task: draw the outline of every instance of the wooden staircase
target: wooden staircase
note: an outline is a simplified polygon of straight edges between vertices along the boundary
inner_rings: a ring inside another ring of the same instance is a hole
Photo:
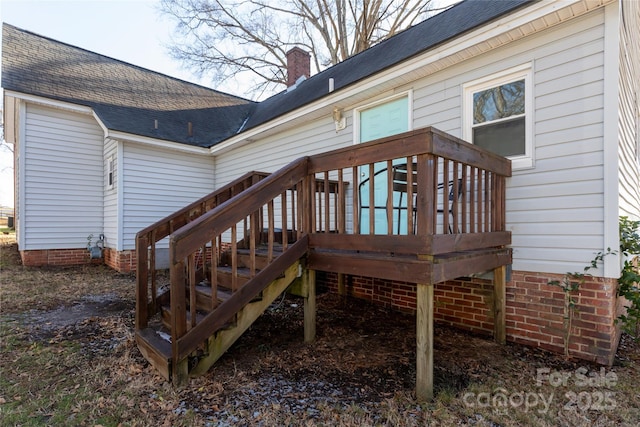
[[[219,326],[211,331],[211,335],[189,357],[188,367],[190,376],[199,375],[207,371],[224,353],[279,296],[289,288],[298,296],[308,297],[308,287],[302,285],[302,260],[296,260],[284,270],[281,275],[251,297],[250,301],[230,317],[223,311],[218,312],[222,320],[216,322]],[[195,294],[192,298],[188,284],[184,283],[188,299],[187,312],[187,332],[194,325],[200,323],[208,314],[216,318],[217,312],[234,295],[234,287],[245,287],[252,279],[251,267],[252,263],[251,252],[247,249],[239,249],[237,253],[237,275],[235,280],[230,262],[233,255],[228,251],[222,254],[220,262],[216,269],[217,279],[214,286],[206,277],[195,285]],[[142,353],[166,380],[170,380],[172,369],[172,354],[171,335],[172,315],[170,307],[170,290],[158,295],[159,309],[146,328],[136,331],[136,341]],[[275,246],[272,255],[265,244],[256,249],[254,262],[257,270],[255,275],[268,266],[270,257],[282,256],[282,246]],[[192,322],[192,314],[195,313],[196,319]],[[195,311],[190,308],[195,302]]]
[[[505,209],[506,177],[511,175],[510,161],[438,130],[427,128],[295,160],[272,174],[251,172],[139,232],[136,237],[137,286],[136,297],[136,340],[143,355],[174,385],[184,385],[190,376],[204,373],[278,296],[288,289],[305,298],[304,341],[315,339],[315,270],[337,273],[338,290],[343,289],[345,274],[416,283],[416,373],[416,393],[420,400],[431,398],[433,387],[433,284],[492,269],[495,277],[493,314],[496,340],[505,342],[505,299],[506,265],[511,264],[511,233],[506,230]],[[156,260],[159,246],[168,239],[169,290],[162,290]],[[377,199],[373,191],[363,192],[359,184],[364,170],[368,172],[368,188],[386,189],[386,202]],[[405,164],[404,185],[395,187],[393,170]],[[457,182],[452,195],[444,190],[446,182]],[[398,226],[404,214],[406,227]]]

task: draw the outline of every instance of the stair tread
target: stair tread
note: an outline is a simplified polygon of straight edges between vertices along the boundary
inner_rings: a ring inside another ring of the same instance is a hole
[[[265,246],[256,247],[256,257],[266,257],[269,253],[269,248]],[[247,248],[237,248],[238,254],[245,255],[251,255],[251,249]],[[274,255],[277,254],[282,254],[282,244],[273,245],[273,251]]]
[[[218,286],[217,289],[217,296],[218,300],[225,301],[230,298],[232,294],[231,290]],[[204,285],[196,285],[196,292],[203,294],[211,298],[211,287],[208,285]]]
[[[249,278],[250,276],[250,269],[247,267],[242,267],[238,266],[237,269],[238,275],[241,277],[245,277]],[[232,266],[228,265],[221,265],[223,266],[218,266],[217,269],[218,273],[222,272],[224,273],[231,274],[232,272]]]
[[[162,308],[163,313],[166,313],[167,322],[171,315],[170,306],[164,305],[160,307]],[[196,323],[198,323],[203,320],[207,313],[203,313],[199,311],[196,311]],[[187,323],[189,323],[191,319],[191,311],[187,309],[186,312],[186,317]]]
[[[168,361],[171,359],[171,343],[160,336],[157,331],[151,328],[144,328],[146,329],[138,330],[137,333],[138,337],[142,338],[145,343],[154,350],[157,354],[161,356]]]

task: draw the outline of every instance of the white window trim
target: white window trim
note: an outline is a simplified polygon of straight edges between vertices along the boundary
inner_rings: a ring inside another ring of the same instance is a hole
[[[116,176],[115,175],[115,157],[114,155],[110,155],[107,160],[107,167],[106,186],[107,190],[113,190],[115,187]]]
[[[353,131],[354,133],[353,144],[360,144],[360,113],[371,108],[391,102],[392,102],[401,98],[407,97],[408,111],[408,120],[407,127],[408,131],[413,130],[413,90],[407,90],[373,102],[359,106],[354,108],[353,113]]]
[[[522,65],[469,82],[463,85],[463,139],[472,143],[473,109],[473,94],[477,92],[511,82],[524,79],[525,83],[525,155],[511,156],[507,157],[512,161],[512,169],[517,170],[534,168],[533,132],[533,124],[534,120],[533,107],[533,91],[532,66],[530,62]]]

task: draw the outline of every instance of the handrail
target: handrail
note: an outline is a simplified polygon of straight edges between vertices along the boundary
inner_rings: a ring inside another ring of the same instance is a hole
[[[357,213],[353,212],[351,218],[341,218],[343,223],[351,223],[353,234],[393,235],[393,212],[401,209],[407,212],[416,211],[415,225],[411,216],[407,218],[407,234],[426,236],[429,240],[428,247],[435,248],[450,248],[454,246],[446,240],[454,240],[466,248],[472,248],[474,244],[483,247],[485,239],[484,233],[497,233],[505,231],[504,198],[505,178],[511,175],[511,161],[505,158],[433,128],[428,127],[361,144],[310,156],[309,174],[340,175],[351,174],[353,189],[359,188],[359,177],[362,172],[368,172],[369,180],[376,177],[375,186],[386,186],[387,196],[395,192],[391,173],[378,179],[377,169],[391,170],[398,163],[407,164],[407,173],[414,182],[407,186],[406,207],[395,206],[392,197],[386,197],[387,230],[377,229],[373,224],[374,216],[373,209],[369,209],[368,229],[363,228]],[[355,206],[381,206],[374,202],[374,191],[368,194],[369,200],[360,200],[357,192],[353,191],[351,200],[343,201],[343,205],[350,203],[353,211]],[[445,206],[447,194],[442,191],[445,182],[461,182],[462,186],[453,186],[455,203]],[[337,241],[342,236],[331,235],[321,241]]]
[[[173,232],[206,212],[268,176],[266,172],[251,171],[241,176],[220,188],[146,227],[136,234],[136,274],[137,278],[136,297],[137,304],[136,317],[136,328],[141,329],[146,327],[148,319],[157,309],[156,305],[157,291],[155,261],[155,247],[156,243],[168,236]],[[149,293],[151,293],[151,307],[149,307]]]
[[[280,197],[281,209],[287,211],[286,193],[296,192],[298,199],[296,217],[308,207],[305,189],[309,187],[311,180],[307,172],[309,158],[303,157],[284,167],[240,194],[231,198],[193,221],[171,235],[170,240],[170,292],[172,352],[177,361],[195,349],[205,337],[208,326],[216,325],[230,313],[235,313],[260,292],[287,267],[279,264],[285,261],[293,262],[301,257],[308,247],[304,234],[308,227],[305,222],[299,223],[298,241],[286,249],[284,243],[288,241],[288,233],[283,230],[283,253],[273,261],[274,241],[274,201]],[[197,268],[193,254],[209,242],[212,246],[212,253],[219,253],[221,237],[225,232],[230,234],[232,254],[231,269],[232,278],[230,299],[218,306],[216,299],[218,280],[216,273],[216,263],[212,262],[210,279],[213,306],[222,309],[224,316],[216,309],[197,322],[196,302],[195,298],[197,281],[195,274]],[[251,263],[251,279],[243,288],[237,285],[238,276],[237,245],[238,224],[248,224],[244,238],[249,240]],[[262,230],[263,208],[267,206],[267,219],[269,223],[268,251],[270,264],[256,275],[255,267],[256,245],[256,228]],[[179,363],[174,363],[174,378],[178,377]],[[189,292],[189,312],[187,312],[187,288]],[[192,321],[188,325],[188,313]],[[289,261],[291,254],[296,258]]]
[[[294,186],[307,176],[308,157],[303,157],[273,173],[250,188],[247,192],[229,199],[172,234],[170,241],[171,259],[175,260],[183,258],[200,247],[214,236],[226,230],[234,224],[242,220],[248,213],[256,210],[262,206],[268,201]]]
[[[484,168],[491,164],[491,171],[503,176],[511,176],[511,164],[510,160],[432,127],[427,127],[372,141],[310,156],[309,174],[379,162],[391,159],[426,154],[430,154],[466,164],[470,166]]]
[[[210,331],[219,329],[229,322],[236,313],[238,308],[246,305],[253,299],[270,283],[281,275],[283,270],[299,259],[306,253],[308,245],[308,238],[306,235],[291,246],[288,251],[256,275],[252,281],[233,294],[229,299],[221,303],[214,312],[208,314],[186,334],[179,338],[177,344],[178,350],[175,354],[177,360],[181,360],[195,350],[206,339],[210,336]]]

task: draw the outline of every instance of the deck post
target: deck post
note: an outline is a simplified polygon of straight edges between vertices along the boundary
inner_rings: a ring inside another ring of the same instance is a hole
[[[343,273],[338,273],[337,276],[337,281],[338,295],[342,296],[343,297],[347,295],[346,285],[345,274]]]
[[[186,290],[185,286],[186,282],[185,267],[185,261],[181,260],[170,266],[170,278],[171,282],[170,295],[171,321],[172,364],[172,382],[174,386],[179,387],[187,384],[188,380],[188,359],[181,360],[177,360],[179,352],[178,339],[185,335],[187,331],[186,302]]]
[[[494,292],[493,299],[494,303],[493,307],[494,323],[494,338],[497,343],[502,344],[506,344],[506,318],[505,314],[506,304],[506,266],[503,265],[494,269]]]
[[[307,268],[303,274],[302,280],[304,281],[303,288],[307,290],[306,295],[304,298],[304,342],[309,343],[315,341],[316,331],[316,271]]]
[[[147,256],[149,243],[147,235],[139,235],[136,240],[136,277],[137,281],[136,292],[136,330],[140,330],[146,328],[148,325],[149,312],[148,314],[148,277],[149,269]]]
[[[172,370],[172,382],[173,386],[177,388],[181,388],[187,385],[189,380],[189,375],[188,358],[184,358],[183,360],[177,362],[173,362],[174,366]]]
[[[434,286],[431,284],[417,284],[416,337],[416,394],[417,400],[422,402],[431,400],[433,397],[433,312]]]

